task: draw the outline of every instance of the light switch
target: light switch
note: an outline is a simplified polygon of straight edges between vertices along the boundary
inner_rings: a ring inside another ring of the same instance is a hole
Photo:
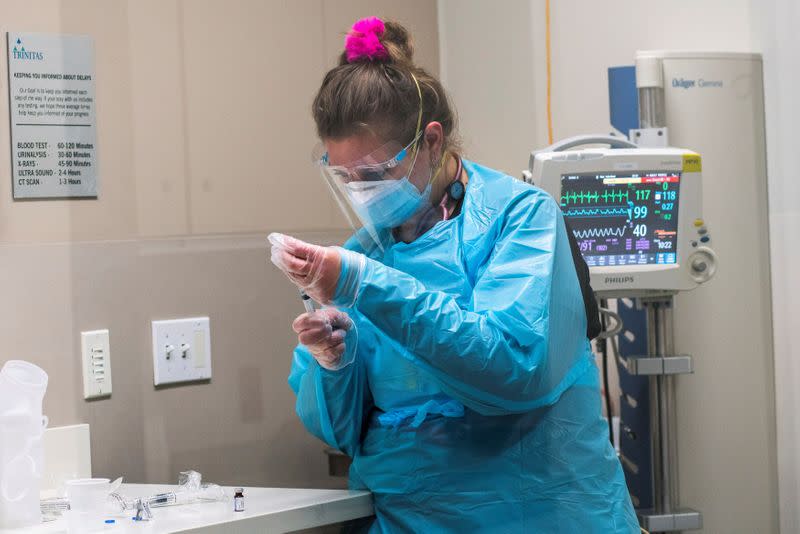
[[[198,329],[194,331],[194,340],[193,345],[195,349],[193,361],[196,368],[202,368],[207,365],[206,346],[206,335],[204,330]]]
[[[193,318],[161,321],[152,321],[152,329],[154,372],[154,385],[160,385],[207,380],[211,378],[210,322],[208,317]]]
[[[84,399],[89,399],[103,397],[111,395],[112,391],[111,360],[109,330],[104,330],[81,332],[81,354],[84,388]]]

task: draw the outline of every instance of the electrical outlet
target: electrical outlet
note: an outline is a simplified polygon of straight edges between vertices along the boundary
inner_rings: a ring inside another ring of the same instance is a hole
[[[108,330],[81,332],[81,354],[84,388],[84,399],[89,399],[110,396],[112,392],[110,341]]]
[[[154,386],[211,379],[210,321],[208,317],[193,318],[152,322],[153,355],[154,365]]]

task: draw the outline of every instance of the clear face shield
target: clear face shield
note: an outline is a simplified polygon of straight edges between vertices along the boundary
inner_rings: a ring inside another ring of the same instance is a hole
[[[418,80],[412,75],[419,97],[419,107],[415,136],[406,146],[394,141],[386,143],[368,154],[350,162],[332,161],[324,145],[320,144],[312,155],[340,208],[353,228],[355,236],[365,251],[371,251],[376,247],[383,251],[393,240],[393,229],[402,227],[405,240],[413,240],[429,228],[438,214],[430,202],[432,185],[437,173],[423,165],[418,166],[417,161],[421,148],[424,131],[422,127],[422,94]],[[438,167],[441,168],[444,158],[444,154]]]
[[[392,229],[408,225],[413,233],[416,229],[414,224],[432,210],[430,199],[433,173],[425,166],[417,165],[423,131],[419,130],[413,140],[407,145],[403,146],[396,142],[387,143],[358,160],[341,165],[332,163],[323,145],[317,148],[313,157],[339,206],[352,227],[359,242],[365,250],[372,250],[376,246],[382,250],[392,241]]]

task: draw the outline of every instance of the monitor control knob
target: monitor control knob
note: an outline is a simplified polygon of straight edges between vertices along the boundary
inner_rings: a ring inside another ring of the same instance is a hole
[[[699,284],[707,281],[713,277],[716,271],[717,261],[716,255],[712,249],[708,247],[698,247],[691,255],[688,262],[692,279]]]
[[[700,273],[704,272],[707,268],[707,262],[703,261],[698,258],[693,261],[691,266],[693,271]]]

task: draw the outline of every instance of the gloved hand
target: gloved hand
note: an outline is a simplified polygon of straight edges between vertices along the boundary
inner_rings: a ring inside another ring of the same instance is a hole
[[[365,258],[361,255],[338,247],[326,247],[310,244],[283,234],[271,233],[268,238],[271,244],[271,261],[286,274],[288,278],[314,300],[322,304],[330,304],[334,298],[342,276],[346,305],[354,300]]]
[[[354,323],[346,313],[334,308],[325,308],[309,313],[305,313],[297,317],[293,323],[292,327],[297,334],[299,343],[307,347],[313,356],[322,367],[331,370],[339,369],[351,363],[355,357],[355,345],[357,341],[357,334]]]

